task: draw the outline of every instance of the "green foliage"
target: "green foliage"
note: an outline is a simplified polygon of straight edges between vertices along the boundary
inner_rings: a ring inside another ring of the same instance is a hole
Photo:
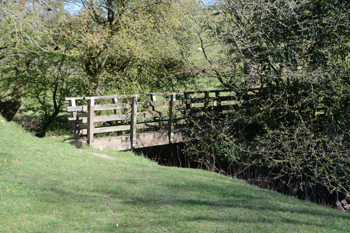
[[[235,108],[235,114],[230,117],[229,121],[235,123],[235,128],[219,126],[209,126],[213,135],[220,131],[225,135],[209,141],[204,143],[215,150],[209,154],[223,153],[238,164],[242,169],[255,168],[262,174],[286,184],[295,193],[301,191],[317,193],[316,188],[321,186],[331,192],[335,191],[350,194],[349,177],[350,166],[348,162],[350,151],[348,146],[350,142],[349,131],[349,90],[350,86],[349,77],[350,36],[348,26],[350,22],[350,3],[346,1],[228,1],[223,1],[217,6],[208,8],[199,24],[201,29],[199,36],[206,35],[221,46],[226,62],[222,61],[203,52],[210,65],[210,72],[225,86],[236,92],[239,108]],[[260,90],[252,95],[246,87],[256,87]],[[219,146],[214,149],[210,142],[219,140]]]
[[[175,42],[184,38],[180,18],[182,11],[181,5],[170,1],[161,2],[137,1],[95,1],[82,1],[83,8],[78,15],[67,20],[61,20],[58,32],[70,45],[65,54],[77,57],[86,77],[86,95],[102,95],[116,90],[120,93],[126,93],[129,89],[136,93],[138,90],[151,91],[158,88],[160,79],[163,87],[169,84],[169,80],[176,78],[183,69],[180,54],[177,50],[188,45],[179,45]]]

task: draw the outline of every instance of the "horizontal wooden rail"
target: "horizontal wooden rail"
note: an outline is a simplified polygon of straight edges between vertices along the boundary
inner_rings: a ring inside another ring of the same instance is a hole
[[[114,110],[127,109],[131,109],[131,104],[125,103],[120,103],[116,104],[109,104],[95,105],[94,111],[105,110]],[[141,102],[137,103],[137,107],[140,108],[158,107],[163,106],[167,106],[169,105],[169,101],[157,101],[155,102],[149,101],[145,102]],[[204,98],[196,98],[192,99],[186,99],[173,101],[175,105],[184,105],[198,103],[205,103],[206,99]],[[67,107],[67,112],[76,112],[81,111],[85,112],[88,111],[88,107],[89,106],[86,105],[82,106],[71,106]],[[220,97],[210,97],[209,96],[208,101],[226,101],[235,100],[235,96],[222,96]]]
[[[162,93],[141,94],[137,94],[138,97],[142,97],[161,96],[170,96],[174,94],[177,96],[179,95],[192,94],[202,94],[206,92],[212,93],[221,92],[221,93],[226,92],[232,92],[232,90],[210,90],[206,91],[198,91],[180,92]],[[96,100],[99,99],[106,99],[119,98],[117,99],[126,98],[131,98],[135,95],[132,94],[130,95],[120,95],[104,96],[88,97],[84,97],[85,100],[89,100],[92,98]],[[251,88],[253,89],[248,89],[251,90],[259,90],[259,88]],[[69,97],[71,98],[66,98],[66,100],[73,99],[73,97]]]
[[[126,131],[131,130],[131,129],[130,125],[119,125],[117,126],[111,126],[95,127],[94,129],[94,133],[104,133],[111,132]],[[155,127],[160,129],[164,129],[168,126],[169,122],[168,120],[162,120],[160,121],[156,121],[140,123],[137,123],[137,129],[146,129],[150,127]],[[174,120],[174,125],[179,126],[186,127],[186,125],[187,119],[178,119]],[[81,135],[87,135],[87,130],[88,126],[83,125],[79,127]],[[70,133],[73,133],[73,129],[71,129]]]

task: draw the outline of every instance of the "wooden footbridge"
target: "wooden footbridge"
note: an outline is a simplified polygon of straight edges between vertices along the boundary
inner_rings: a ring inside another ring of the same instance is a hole
[[[98,96],[94,97],[83,97],[65,98],[71,105],[67,107],[67,111],[72,113],[72,118],[68,118],[72,125],[71,133],[75,135],[72,143],[78,147],[88,144],[94,148],[124,150],[183,142],[190,139],[190,129],[194,127],[193,122],[203,124],[206,120],[207,113],[214,113],[218,116],[228,114],[232,109],[235,102],[235,93],[225,90],[213,90],[209,91],[204,91],[173,93],[163,93],[132,95]]]

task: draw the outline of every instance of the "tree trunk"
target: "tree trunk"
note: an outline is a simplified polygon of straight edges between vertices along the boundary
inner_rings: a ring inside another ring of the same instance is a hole
[[[15,115],[18,111],[21,106],[24,102],[23,97],[24,92],[24,88],[20,88],[19,86],[16,86],[13,91],[9,96],[10,96],[10,100],[2,102],[0,99],[0,114],[8,121],[12,121]]]

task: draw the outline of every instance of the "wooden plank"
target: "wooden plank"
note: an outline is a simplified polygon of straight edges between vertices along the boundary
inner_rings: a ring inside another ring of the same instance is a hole
[[[221,98],[220,93],[220,91],[219,91],[215,92],[216,101],[215,99],[214,101],[216,102],[216,106],[219,106],[220,108],[221,104],[221,101],[220,96]]]
[[[130,140],[131,144],[131,148],[135,148],[137,144],[136,138],[137,126],[137,95],[136,95],[132,97],[132,107],[131,124],[131,138]]]
[[[208,117],[208,113],[209,99],[209,91],[206,91],[205,93],[205,97],[204,110],[204,114],[203,121],[207,121]]]
[[[86,97],[84,97],[84,100],[90,100],[91,98],[98,99],[108,99],[119,98],[117,99],[126,98],[131,98],[135,95],[131,94],[133,95],[120,95],[104,96]],[[153,95],[154,96],[168,96],[173,94],[173,93],[153,93],[151,94],[137,94],[138,97],[148,97]],[[191,91],[193,92],[188,92],[192,94],[197,94],[204,93],[204,91]],[[181,92],[177,92],[179,93],[175,93],[177,95],[182,95],[183,93]]]
[[[117,99],[126,98],[131,98],[134,96],[132,95],[114,95],[110,96],[104,96],[86,97],[67,97],[64,99],[68,101],[72,99],[81,100],[90,100],[91,98],[98,99],[108,99],[119,98]],[[154,93],[150,94],[141,94],[137,95],[140,97],[152,96],[168,96],[172,94],[173,93]],[[222,92],[232,92],[232,90],[231,90],[225,89],[227,90],[209,90],[211,93],[219,91]],[[205,92],[203,91],[191,91],[186,93],[190,94],[200,94]],[[259,88],[249,88],[248,91],[252,91],[259,90]],[[184,93],[180,92],[177,92],[176,95],[181,95]]]
[[[151,101],[154,102],[156,102],[156,96],[154,94],[151,94],[150,98],[151,96]],[[153,106],[151,107],[152,111],[155,111],[157,109]]]
[[[131,128],[131,126],[129,125],[122,125],[118,126],[114,126],[102,127],[97,127],[94,129],[94,133],[103,133],[119,131],[130,130]]]
[[[175,105],[174,103],[176,100],[176,95],[174,92],[170,97],[169,114],[169,142],[170,144],[173,143],[174,139],[174,120],[175,116],[174,113],[175,109]]]
[[[170,101],[157,101],[155,102],[148,101],[144,102],[140,102],[138,103],[138,107],[149,108],[149,107],[153,107],[168,106],[170,103]],[[182,105],[194,103],[204,103],[205,101],[205,99],[203,98],[196,98],[192,99],[188,99],[178,100],[174,101],[174,104],[177,105]],[[176,94],[175,92],[174,94]]]
[[[131,130],[131,126],[129,125],[120,125],[118,126],[95,127],[94,129],[94,133],[100,133],[115,132]],[[163,120],[165,121],[155,121],[151,122],[139,123],[137,125],[137,129],[144,129],[158,127],[156,128],[164,129],[168,126],[169,122],[168,120]],[[77,128],[77,133],[81,136],[87,135],[87,131],[88,125],[79,125],[78,130]],[[185,119],[177,119],[173,122],[178,126],[183,124],[187,122],[186,121]],[[74,130],[70,128],[70,133],[74,135]]]
[[[125,134],[127,135],[122,135],[107,137],[100,138],[96,138],[94,143],[93,148],[99,149],[100,148],[103,150],[118,150],[122,151],[124,150],[128,150],[132,149],[131,147],[130,138],[130,134]]]
[[[134,148],[139,148],[155,146],[164,145],[169,144],[168,129],[163,131],[155,131],[139,133],[136,135],[137,139],[137,143]],[[94,141],[93,148],[101,148],[104,150],[112,149],[117,150],[131,150],[131,145],[130,141],[131,135],[121,135],[119,136],[107,137],[99,138],[95,138]],[[188,134],[186,130],[174,130],[173,143],[177,143],[182,142],[189,139]]]
[[[76,103],[75,98],[73,98],[69,101],[71,102],[71,106],[74,107],[76,106]],[[75,118],[77,117],[77,112],[72,112],[72,117]]]
[[[94,114],[95,116],[94,109],[94,100],[93,98],[88,101],[89,110],[88,127],[88,142],[90,146],[93,146],[94,138]]]
[[[187,92],[185,92],[185,98],[186,100],[190,99],[190,94]],[[191,104],[190,103],[186,103],[186,109],[190,109],[191,108]]]
[[[131,104],[129,103],[117,103],[113,104],[109,104],[97,105],[95,107],[95,111],[106,110],[116,110],[125,109],[129,109],[131,108]]]
[[[94,116],[94,122],[101,122],[112,121],[127,120],[131,119],[131,113],[127,113],[129,114],[109,115]],[[167,117],[169,116],[168,112],[170,111],[166,110],[164,111],[156,111],[138,112],[137,115],[137,119],[141,118],[145,118],[158,117],[158,118],[163,117]],[[189,112],[193,112],[193,113],[202,111],[202,107],[198,108],[190,109],[189,110],[185,109],[174,110],[174,114],[177,115],[183,115],[191,113]]]
[[[96,116],[94,119],[95,122],[117,121],[120,120],[127,120],[131,119],[132,113],[126,113],[128,114],[110,115],[106,115]],[[150,111],[148,112],[142,112],[136,113],[136,117],[138,118],[157,117],[163,117],[168,116],[168,111]],[[180,111],[179,112],[180,114]]]
[[[118,104],[113,104],[95,105],[95,111],[106,110],[107,110],[131,109],[131,104],[127,103],[116,103]],[[156,107],[167,106],[169,105],[169,101],[148,101],[144,102],[138,102],[137,105],[138,108],[150,108],[154,109]],[[176,105],[185,105],[187,106],[194,103],[205,103],[206,99],[204,98],[195,98],[193,99],[189,99],[177,100],[173,103]],[[223,96],[223,97],[216,98],[218,97],[213,97],[209,98],[209,101],[213,101],[217,100],[224,101],[234,100],[236,98],[233,96]],[[86,106],[77,106],[75,107],[67,107],[67,111],[87,111]]]
[[[68,122],[71,123],[78,123],[82,122],[82,119],[70,118],[68,118]]]
[[[76,112],[80,111],[87,112],[88,110],[88,106],[70,106],[66,108],[67,110],[67,112]]]
[[[113,103],[114,104],[118,104],[118,98],[114,98],[112,99]],[[118,114],[117,109],[114,109],[114,114]]]
[[[186,124],[187,127],[190,127],[191,123],[189,118],[191,115],[191,104],[186,104],[186,112],[189,116],[187,121]],[[186,101],[188,99],[190,99],[190,94],[187,92],[184,93]]]
[[[84,100],[85,97],[66,97],[65,100],[68,101],[73,100],[71,99],[80,100]]]
[[[111,115],[105,115],[97,116],[94,118],[94,122],[101,122],[112,121],[127,120],[131,119],[131,115],[133,114],[129,113],[127,114]]]

